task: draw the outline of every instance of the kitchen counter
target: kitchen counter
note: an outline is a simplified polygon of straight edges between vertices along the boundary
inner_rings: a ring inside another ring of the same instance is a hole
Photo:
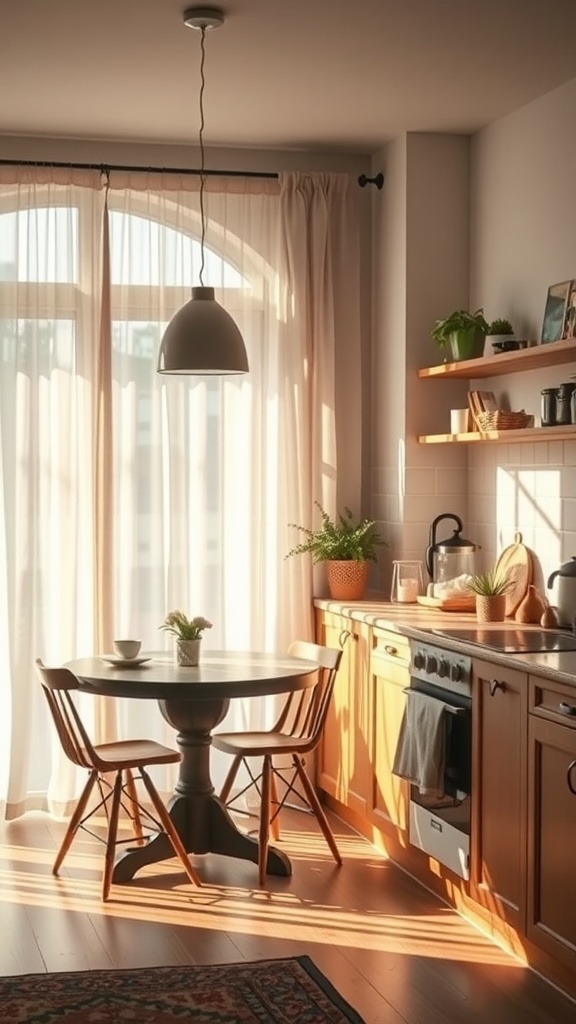
[[[476,613],[462,613],[444,612],[416,604],[401,604],[379,599],[375,596],[360,602],[348,603],[319,598],[314,600],[314,607],[341,615],[376,628],[380,628],[397,632],[404,636],[488,661],[576,686],[576,652],[505,653],[475,644],[461,643],[455,638],[437,637],[431,630],[469,628],[477,625]],[[535,625],[525,625],[510,619],[503,623],[489,623],[489,629],[499,631],[513,629],[520,632],[541,629]]]

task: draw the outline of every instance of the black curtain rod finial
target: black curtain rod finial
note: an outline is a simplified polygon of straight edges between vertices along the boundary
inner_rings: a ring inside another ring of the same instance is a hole
[[[376,185],[377,189],[380,190],[383,188],[384,176],[382,172],[380,172],[373,177],[369,177],[363,174],[358,177],[358,184],[363,188],[368,184],[372,184]]]

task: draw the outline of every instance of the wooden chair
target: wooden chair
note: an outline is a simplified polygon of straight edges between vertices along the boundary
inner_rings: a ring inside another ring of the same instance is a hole
[[[265,882],[269,837],[271,831],[274,839],[279,839],[278,815],[290,794],[295,792],[294,785],[297,778],[300,782],[308,805],[313,812],[337,864],[342,862],[331,828],[305,768],[305,755],[315,750],[320,741],[341,657],[343,651],[296,640],[289,648],[289,655],[316,662],[319,666],[318,682],[312,688],[290,694],[275,725],[268,731],[217,733],[213,735],[213,747],[234,757],[220,794],[221,799],[232,811],[236,802],[254,785],[261,799],[258,858],[259,883],[262,887]],[[246,767],[251,781],[241,792],[230,798],[233,784],[242,762]],[[282,769],[274,766],[272,758],[277,755],[291,755],[291,780],[286,780]],[[261,773],[254,775],[248,761],[255,757],[262,758]],[[287,785],[283,797],[279,801],[276,783],[277,775]]]
[[[142,816],[158,830],[165,832],[190,881],[197,885],[201,884],[163,802],[146,769],[149,765],[172,764],[181,761],[178,751],[147,739],[126,740],[93,745],[79,716],[72,693],[80,689],[79,681],[71,671],[65,668],[47,668],[40,659],[35,659],[40,679],[64,753],[76,765],[89,770],[88,779],[77,802],[53,866],[53,874],[57,874],[78,830],[83,829],[96,838],[101,838],[85,825],[98,810],[104,809],[108,823],[102,886],[102,900],[107,901],[110,889],[116,848],[123,840],[116,839],[121,806],[131,818],[136,841],[140,844],[146,841],[142,829]],[[137,771],[156,812],[158,820],[138,800],[133,770]],[[101,797],[96,807],[86,813],[88,801],[96,784]],[[116,777],[111,786],[104,774],[114,772]]]

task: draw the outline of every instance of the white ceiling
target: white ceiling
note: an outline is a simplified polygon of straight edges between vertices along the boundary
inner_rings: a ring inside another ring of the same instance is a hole
[[[471,133],[576,76],[576,2],[570,0],[224,0],[225,25],[206,36],[205,141],[207,145],[373,152],[404,130]],[[183,26],[183,0],[0,0],[0,133],[179,144],[197,141],[200,50],[200,34]]]

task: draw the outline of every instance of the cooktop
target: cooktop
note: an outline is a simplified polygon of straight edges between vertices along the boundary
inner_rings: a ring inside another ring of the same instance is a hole
[[[511,628],[501,630],[479,627],[464,629],[433,629],[429,632],[440,638],[443,637],[480,646],[484,648],[506,653],[520,653],[559,652],[576,651],[576,634],[571,631],[538,630],[522,630]]]

